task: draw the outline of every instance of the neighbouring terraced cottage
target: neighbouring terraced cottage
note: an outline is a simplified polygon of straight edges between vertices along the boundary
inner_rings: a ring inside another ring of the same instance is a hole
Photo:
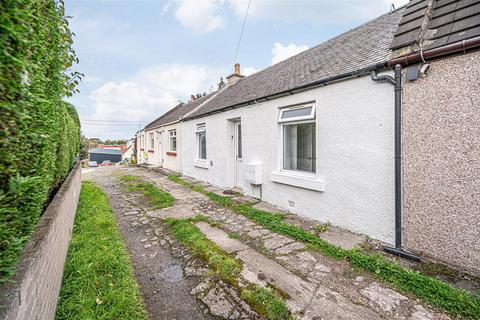
[[[404,190],[404,228],[405,248],[475,274],[480,275],[480,66],[480,1],[434,0],[410,1],[406,9],[391,46],[392,54],[390,65],[403,64],[405,79],[403,90]]]
[[[178,172],[182,172],[182,124],[180,121],[188,114],[200,106],[211,98],[214,94],[209,94],[198,98],[193,96],[188,103],[181,103],[176,106],[147,125],[140,131],[136,134],[137,144],[137,156],[138,162],[153,165],[157,165]]]
[[[480,1],[432,0],[412,0],[407,6],[381,16],[315,47],[247,77],[241,76],[239,64],[230,76],[226,87],[207,97],[178,106],[145,127],[137,136],[140,162],[161,166],[224,188],[232,188],[297,214],[361,233],[391,245],[391,252],[416,258],[405,249],[480,275],[480,242],[476,240],[480,233],[479,144],[478,93],[480,89],[478,54],[479,13]],[[451,50],[438,53],[444,46]]]

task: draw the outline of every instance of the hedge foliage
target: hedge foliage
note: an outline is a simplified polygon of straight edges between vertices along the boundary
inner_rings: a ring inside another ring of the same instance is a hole
[[[54,0],[0,0],[0,180],[0,283],[11,277],[20,253],[52,194],[64,179],[72,167],[78,154],[80,135],[80,123],[75,107],[62,100],[77,91],[76,87],[82,74],[70,71],[73,64],[79,62],[72,48],[72,35],[65,16],[63,2]]]

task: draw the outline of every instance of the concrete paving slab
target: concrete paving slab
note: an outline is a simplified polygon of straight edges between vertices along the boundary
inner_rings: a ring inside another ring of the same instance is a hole
[[[289,213],[290,212],[281,209],[268,203],[262,201],[258,203],[252,206],[257,209],[262,210],[269,212],[285,215]]]
[[[366,236],[353,233],[347,230],[341,229],[336,227],[330,226],[327,231],[319,234],[319,237],[333,244],[341,247],[348,250],[352,249],[359,246],[367,240]]]
[[[381,287],[379,284],[374,282],[360,292],[360,293],[369,299],[369,304],[373,307],[381,310],[382,311],[390,312],[397,308],[402,302],[408,298],[399,293],[390,289]]]
[[[230,238],[227,233],[217,228],[212,227],[206,222],[199,222],[195,224],[205,236],[210,240],[217,244],[221,248],[227,252],[231,253],[247,249],[249,247],[238,240]]]
[[[175,206],[163,209],[151,211],[147,213],[148,216],[156,218],[164,219],[169,218],[182,219],[186,219],[195,217],[197,215],[192,209],[190,205],[175,205]]]

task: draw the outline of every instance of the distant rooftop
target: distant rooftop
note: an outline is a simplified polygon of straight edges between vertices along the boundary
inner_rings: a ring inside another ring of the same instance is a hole
[[[166,124],[178,121],[183,117],[213,96],[216,93],[210,93],[205,96],[199,97],[194,100],[187,103],[181,103],[165,113],[150,123],[146,125],[145,129],[154,128]]]
[[[123,151],[115,149],[109,149],[95,148],[88,151],[89,153],[102,154],[106,154],[121,155]]]

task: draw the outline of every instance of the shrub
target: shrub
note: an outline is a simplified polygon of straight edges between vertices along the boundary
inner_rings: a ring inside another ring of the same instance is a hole
[[[65,20],[63,2],[58,0],[35,0],[31,1],[3,0],[0,5],[0,155],[0,282],[7,280],[12,274],[19,255],[50,197],[59,186],[73,165],[79,149],[80,123],[75,108],[63,100],[64,96],[72,96],[81,74],[69,71],[72,64],[78,61],[72,48],[72,35]]]

